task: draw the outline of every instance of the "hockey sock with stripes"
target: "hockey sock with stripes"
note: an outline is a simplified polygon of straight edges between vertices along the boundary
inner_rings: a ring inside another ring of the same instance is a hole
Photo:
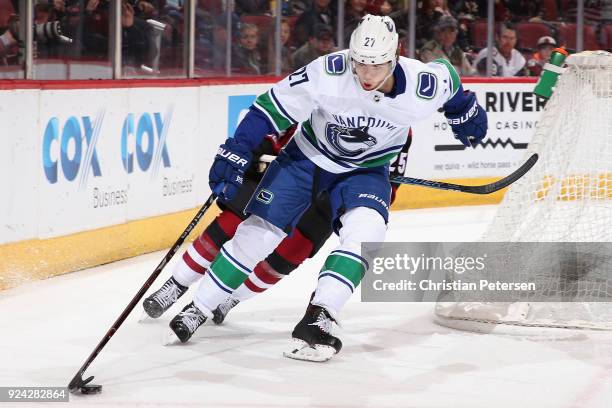
[[[176,265],[173,271],[173,276],[177,282],[184,286],[189,286],[202,277],[219,251],[220,246],[233,237],[237,228],[241,221],[239,217],[229,210],[225,210],[216,218],[188,248],[184,253],[181,259]]]
[[[220,249],[219,253],[210,266],[209,273],[205,274],[194,297],[194,302],[199,309],[206,313],[210,313],[245,281],[252,272],[254,267],[277,247],[286,235],[282,230],[259,217],[252,215],[239,226],[233,239],[224,244]]]
[[[291,235],[286,237],[266,260],[259,263],[255,268],[252,275],[233,293],[234,297],[242,302],[268,289],[294,270],[306,259],[311,255],[313,248],[313,244],[311,240],[302,234],[299,229],[295,229]]]

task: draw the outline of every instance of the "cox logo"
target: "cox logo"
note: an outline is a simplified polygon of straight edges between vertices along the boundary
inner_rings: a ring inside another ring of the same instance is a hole
[[[129,113],[125,118],[122,131],[121,144],[121,154],[123,166],[128,174],[133,173],[134,169],[134,158],[135,156],[139,168],[144,172],[148,171],[152,165],[152,178],[157,176],[159,169],[160,163],[163,162],[164,167],[170,167],[171,165],[166,143],[168,131],[171,123],[172,115],[172,107],[170,107],[165,114],[163,120],[160,113],[153,113],[153,115],[146,113],[141,114],[136,122],[134,113]]]
[[[62,173],[65,179],[71,182],[79,175],[79,189],[84,188],[91,170],[95,178],[101,176],[101,171],[96,152],[96,145],[98,141],[105,112],[101,110],[92,122],[89,116],[83,116],[80,120],[75,116],[68,117],[62,129],[58,117],[52,117],[49,121],[44,132],[42,149],[44,172],[49,183],[53,184],[58,182],[58,164],[60,164]]]

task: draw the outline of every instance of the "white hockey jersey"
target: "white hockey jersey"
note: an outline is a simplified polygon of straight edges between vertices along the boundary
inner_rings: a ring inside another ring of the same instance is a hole
[[[294,123],[300,123],[300,129],[293,138],[303,153],[318,166],[327,171],[335,173],[345,172],[361,167],[372,167],[384,165],[393,159],[405,144],[409,129],[412,125],[434,113],[456,93],[460,85],[459,75],[449,62],[441,59],[425,64],[417,60],[400,57],[394,72],[396,82],[393,95],[386,95],[377,91],[364,91],[353,74],[348,59],[348,49],[320,57],[282,80],[256,99],[254,107],[264,113],[279,131],[287,128]]]

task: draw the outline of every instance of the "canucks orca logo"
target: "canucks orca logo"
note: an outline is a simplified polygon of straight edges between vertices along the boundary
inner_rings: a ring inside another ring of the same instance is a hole
[[[385,24],[389,32],[393,32],[394,30],[393,24],[392,23],[388,21],[384,21]]]
[[[341,155],[351,157],[357,156],[372,147],[377,143],[376,139],[372,136],[368,134],[368,127],[364,126],[356,128],[345,127],[336,124],[328,123],[326,127],[326,136],[327,140]]]

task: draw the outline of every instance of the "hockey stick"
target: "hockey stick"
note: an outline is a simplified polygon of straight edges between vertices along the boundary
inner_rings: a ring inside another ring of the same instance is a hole
[[[475,194],[489,194],[505,188],[519,179],[529,171],[534,166],[538,159],[538,154],[534,153],[519,168],[509,175],[497,181],[488,184],[473,186],[469,186],[415,178],[400,176],[394,176],[390,177],[390,181],[394,183],[413,185],[443,190],[449,190]]]
[[[180,236],[140,289],[110,328],[70,382],[68,386],[70,392],[75,393],[78,389],[84,394],[100,393],[102,385],[88,384],[94,379],[92,375],[83,381],[83,374],[110,339],[119,328],[167,264],[175,254],[188,236],[215,200],[216,196],[212,193],[205,203],[199,210]]]

